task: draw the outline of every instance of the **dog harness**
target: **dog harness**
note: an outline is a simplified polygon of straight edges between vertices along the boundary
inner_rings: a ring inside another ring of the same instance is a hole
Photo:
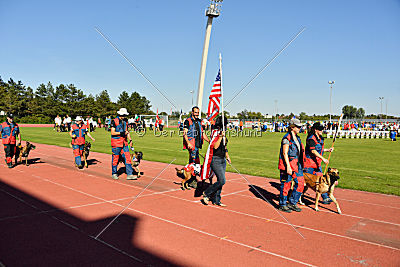
[[[185,165],[184,169],[186,172],[190,172],[192,176],[200,175],[200,171],[201,169],[200,164],[191,163],[186,165]]]
[[[83,123],[81,127],[76,123],[72,125],[72,134],[76,136],[76,138],[73,138],[72,141],[72,145],[84,145],[85,143],[85,136],[87,132],[87,126],[84,124]]]
[[[4,122],[0,125],[0,129],[2,137],[2,143],[5,144],[16,144],[16,136],[18,135],[19,131],[19,126],[15,123],[11,123],[11,124],[7,121],[5,122]]]

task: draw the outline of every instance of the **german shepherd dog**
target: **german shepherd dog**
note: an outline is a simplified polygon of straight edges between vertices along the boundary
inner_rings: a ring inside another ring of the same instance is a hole
[[[87,161],[90,151],[91,147],[91,143],[87,141],[86,141],[84,145],[83,151],[83,155],[82,155],[84,163],[84,165],[87,169],[88,168],[88,164]]]
[[[339,171],[335,168],[328,168],[328,172],[323,176],[319,176],[307,173],[304,173],[305,183],[306,184],[303,193],[304,194],[309,187],[316,192],[315,210],[319,212],[318,205],[319,199],[322,193],[328,193],[329,196],[336,205],[338,214],[341,214],[341,210],[337,201],[333,195],[334,190],[335,186],[340,178]]]
[[[181,183],[181,189],[184,190],[190,190],[190,187],[197,188],[197,185],[196,176],[200,176],[201,169],[200,164],[196,164],[192,163],[193,164],[188,164],[184,167],[180,168],[175,168],[176,171],[178,176],[182,176],[183,174],[183,179]],[[188,181],[192,179],[193,178],[195,178],[193,182],[189,184]]]
[[[139,178],[142,174],[143,176],[143,172],[141,172],[139,168],[140,162],[143,158],[143,153],[140,151],[135,151],[134,153],[130,153],[131,163],[132,161],[132,166],[134,173],[133,175],[137,177],[135,178]],[[122,156],[120,155],[118,163],[124,163]]]
[[[25,146],[22,146],[21,144],[18,146],[16,146],[15,160],[15,164],[17,164],[18,160],[22,163],[22,157],[24,157],[26,166],[29,166],[28,162],[28,158],[30,151],[36,148],[36,146],[27,141]]]

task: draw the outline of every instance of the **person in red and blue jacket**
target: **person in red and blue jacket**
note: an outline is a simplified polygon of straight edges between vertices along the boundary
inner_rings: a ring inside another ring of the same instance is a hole
[[[12,159],[15,154],[16,150],[16,139],[18,139],[18,144],[22,143],[21,142],[21,135],[19,130],[19,126],[13,121],[14,115],[8,112],[6,121],[1,124],[0,126],[0,130],[2,138],[2,142],[4,146],[5,155],[6,157],[5,161],[9,169],[13,167],[12,163]]]
[[[189,164],[192,163],[200,164],[199,153],[199,149],[202,149],[203,139],[210,143],[210,141],[206,134],[203,134],[203,128],[202,130],[201,120],[199,119],[199,115],[200,109],[196,106],[192,108],[192,113],[190,117],[186,119],[184,123],[183,142],[183,149],[187,149],[189,152]]]
[[[127,176],[127,180],[136,180],[138,177],[133,175],[133,171],[131,159],[128,144],[132,143],[131,137],[127,127],[126,117],[125,116],[129,115],[126,108],[122,108],[117,112],[118,116],[111,121],[111,135],[112,157],[112,179],[118,179],[117,169],[120,155],[122,157],[125,164]]]
[[[287,132],[282,139],[280,151],[278,168],[280,171],[280,180],[281,182],[280,191],[279,210],[286,212],[294,211],[299,212],[302,210],[297,205],[304,188],[303,168],[305,155],[304,154],[304,147],[299,136],[298,135],[302,126],[299,120],[294,118],[291,121]],[[292,194],[289,199],[289,203],[287,203],[288,194],[293,180],[295,183]]]
[[[84,123],[82,118],[78,115],[75,120],[75,122],[71,127],[71,129],[69,133],[72,139],[71,143],[73,148],[73,152],[75,157],[75,162],[76,166],[80,169],[83,169],[83,166],[81,158],[82,157],[85,143],[85,136],[88,135],[94,142],[95,140],[90,134],[87,127]]]
[[[322,160],[326,165],[330,162],[322,156],[324,152],[329,152],[333,151],[333,148],[328,149],[324,149],[324,139],[322,133],[324,126],[317,122],[313,124],[313,125],[309,133],[306,141],[305,156],[306,156],[305,161],[304,172],[312,174],[319,176],[323,176],[321,165]],[[327,193],[322,194],[323,199],[322,204],[328,204],[332,202]]]

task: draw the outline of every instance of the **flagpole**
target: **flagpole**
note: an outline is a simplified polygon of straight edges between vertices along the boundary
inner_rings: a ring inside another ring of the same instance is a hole
[[[222,57],[221,53],[219,53],[220,69],[220,73],[221,95],[221,106],[222,122],[223,132],[225,132],[224,114],[223,103],[223,91],[222,74]],[[225,137],[223,137],[223,144],[225,147]]]

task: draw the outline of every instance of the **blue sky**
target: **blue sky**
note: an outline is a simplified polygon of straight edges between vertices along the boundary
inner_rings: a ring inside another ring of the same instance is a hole
[[[329,80],[335,80],[332,101],[334,114],[339,114],[343,105],[352,105],[365,108],[367,114],[380,112],[380,103],[377,97],[384,96],[383,112],[388,104],[388,114],[400,116],[400,0],[345,0],[328,1],[314,0],[300,1],[296,0],[276,1],[260,0],[250,1],[224,0],[221,16],[214,20],[207,66],[203,105],[203,111],[207,106],[207,98],[219,68],[218,53],[223,54],[223,82],[226,102],[249,81],[252,76],[304,26],[306,31],[226,109],[234,114],[244,109],[271,114],[274,110],[274,100],[278,100],[278,113],[288,113],[329,114]],[[114,101],[122,90],[137,91],[151,101],[154,110],[170,111],[171,105],[156,92],[93,28],[97,26],[180,108],[187,111],[191,105],[191,95],[189,91],[197,88],[206,22],[204,11],[209,2],[205,0],[167,1],[8,1],[0,0],[0,75],[5,80],[11,78],[22,81],[33,88],[50,80],[54,85],[72,83],[87,93],[97,94],[106,88]]]

